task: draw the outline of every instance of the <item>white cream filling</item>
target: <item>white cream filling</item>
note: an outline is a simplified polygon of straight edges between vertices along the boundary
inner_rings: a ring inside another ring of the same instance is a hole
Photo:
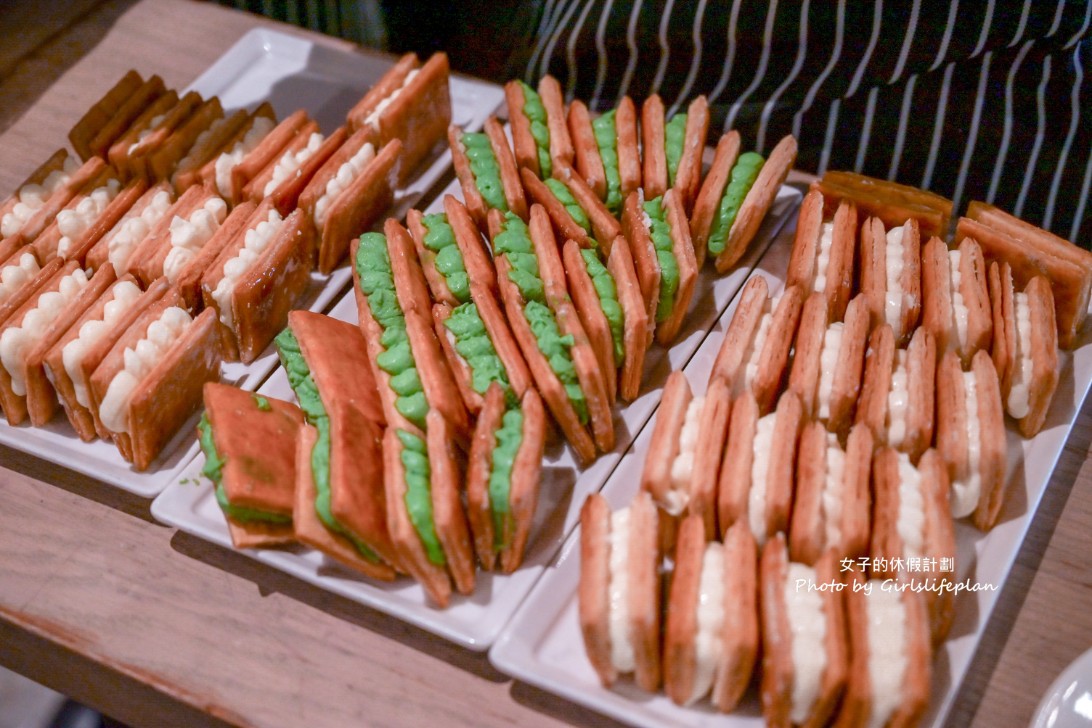
[[[141,294],[139,287],[130,280],[115,283],[111,290],[112,298],[104,304],[103,319],[94,319],[86,321],[81,325],[76,337],[67,342],[62,350],[62,363],[69,378],[72,382],[77,402],[84,407],[90,407],[90,400],[85,382],[80,373],[80,366],[88,350],[99,341],[130,306]]]
[[[192,212],[187,219],[176,215],[170,223],[170,241],[171,247],[164,261],[163,273],[171,283],[175,283],[182,271],[193,259],[201,249],[213,236],[227,216],[227,205],[221,198],[213,196],[207,199],[203,205]]]
[[[166,190],[160,190],[152,198],[140,213],[126,219],[122,225],[113,235],[107,244],[109,261],[120,276],[125,270],[130,257],[135,249],[147,236],[156,223],[162,219],[172,204],[170,193]]]
[[[678,452],[670,466],[671,487],[666,494],[667,502],[660,505],[672,515],[680,515],[688,503],[695,455],[698,442],[700,418],[705,400],[705,396],[697,396],[692,398],[685,413],[683,425],[680,431]]]
[[[723,545],[717,542],[708,543],[703,554],[696,611],[695,664],[693,687],[686,704],[691,704],[707,694],[712,687],[723,644],[724,602],[724,571],[725,567]]]
[[[1029,381],[1033,373],[1031,333],[1031,313],[1028,293],[1014,293],[1014,312],[1016,320],[1016,337],[1010,388],[1006,403],[1007,412],[1017,420],[1027,416],[1029,409]]]
[[[115,179],[111,179],[104,185],[96,189],[79,201],[76,206],[60,211],[56,217],[56,221],[61,237],[58,243],[58,255],[62,258],[66,258],[74,241],[85,233],[105,210],[112,200],[116,197],[120,187],[119,182]]]
[[[276,236],[283,226],[283,219],[276,209],[271,209],[266,220],[261,221],[253,228],[246,231],[244,238],[244,245],[234,257],[224,263],[223,275],[213,292],[212,296],[218,305],[220,321],[231,330],[235,331],[232,295],[239,279],[255,262]]]
[[[152,118],[148,126],[138,134],[137,140],[130,145],[128,149],[128,154],[132,154],[144,145],[151,134],[155,132],[166,118],[165,112]]]
[[[817,392],[818,416],[820,420],[827,420],[830,416],[830,406],[833,387],[842,341],[842,337],[844,326],[843,322],[834,322],[828,326],[824,334],[820,355],[820,374]]]
[[[906,350],[898,348],[895,352],[890,388],[887,397],[885,424],[888,445],[897,449],[905,442],[909,407],[909,386],[908,355]]]
[[[20,397],[26,395],[25,366],[27,352],[39,341],[50,325],[88,282],[88,277],[82,269],[77,269],[60,280],[58,290],[44,293],[39,296],[33,309],[26,312],[19,326],[8,326],[0,336],[0,361],[10,377],[12,392]]]
[[[378,132],[380,119],[390,105],[412,81],[419,72],[419,69],[414,69],[409,72],[403,81],[401,85],[380,101],[369,115],[364,119],[364,124],[370,126]]]
[[[836,435],[828,432],[825,453],[825,479],[821,502],[824,525],[826,547],[835,546],[841,544],[841,527],[844,499],[845,454],[839,445]]]
[[[823,222],[821,228],[821,234],[815,262],[815,276],[813,290],[817,292],[825,292],[830,255],[833,244],[834,222]]]
[[[39,273],[40,268],[34,255],[28,251],[20,255],[18,261],[9,264],[0,269],[0,303],[2,303],[25,283],[30,280]]]
[[[961,277],[960,264],[961,254],[959,250],[949,250],[949,277],[951,294],[953,325],[957,334],[958,351],[963,352],[967,346],[968,326],[968,310],[961,291]]]
[[[110,382],[100,407],[100,418],[106,428],[114,432],[129,432],[128,405],[133,392],[141,381],[163,358],[171,344],[179,338],[192,319],[184,309],[174,306],[166,309],[159,319],[151,323],[144,337],[131,348],[126,348],[123,354],[124,366]]]
[[[903,334],[902,325],[903,312],[909,303],[902,285],[901,277],[905,266],[903,245],[904,233],[904,226],[897,226],[886,232],[885,261],[885,270],[886,286],[884,306],[884,320],[892,327],[896,341],[900,340]]]
[[[321,133],[315,132],[309,135],[306,145],[296,151],[289,150],[283,154],[274,168],[272,176],[263,189],[263,196],[269,196],[286,180],[293,176],[298,176],[300,167],[314,154],[323,143],[324,137]]]
[[[19,232],[35,213],[42,208],[55,191],[67,183],[79,166],[74,157],[66,157],[62,169],[50,171],[41,183],[29,183],[22,186],[16,194],[17,201],[13,208],[0,219],[0,238],[12,236]]]
[[[250,128],[239,141],[235,143],[230,151],[222,153],[215,162],[215,183],[220,195],[224,197],[230,196],[232,192],[231,172],[261,141],[275,126],[273,120],[263,115],[255,118]]]
[[[791,634],[791,654],[793,669],[790,718],[793,724],[803,724],[811,712],[819,694],[823,674],[827,661],[824,642],[827,627],[821,592],[808,586],[817,583],[816,569],[801,563],[789,562],[784,589],[786,614]]]
[[[953,479],[951,493],[951,510],[953,518],[959,518],[970,515],[976,508],[980,497],[981,483],[980,463],[981,455],[981,430],[978,412],[977,389],[974,371],[962,373],[965,391],[966,431],[968,454],[968,463],[967,472],[961,478]]]
[[[767,508],[768,475],[770,463],[770,450],[776,423],[776,411],[762,417],[757,421],[755,437],[753,443],[753,457],[751,469],[751,485],[748,496],[748,520],[753,535],[760,546],[764,544],[767,538],[766,514]]]
[[[907,667],[906,631],[906,612],[899,592],[882,588],[882,581],[874,579],[868,583],[872,588],[865,600],[868,632],[868,667],[871,690],[871,707],[868,724],[870,728],[883,728],[902,702],[903,684]]]
[[[898,508],[896,520],[896,530],[903,545],[903,556],[909,558],[921,557],[924,553],[924,534],[925,520],[921,473],[911,464],[908,454],[898,452]]]
[[[616,670],[623,673],[632,672],[635,668],[635,652],[630,631],[629,588],[627,572],[629,557],[630,513],[628,508],[611,513],[610,551],[609,564],[610,579],[609,588],[609,631],[611,647],[611,661]]]
[[[363,145],[350,159],[341,164],[334,176],[329,180],[322,195],[315,203],[314,215],[316,226],[321,229],[325,221],[329,207],[340,195],[363,171],[376,156],[374,145],[369,142]]]
[[[765,302],[763,310],[758,326],[743,355],[742,361],[744,362],[742,379],[737,376],[733,390],[733,396],[751,388],[754,379],[758,372],[761,357],[773,319],[773,314],[780,300],[780,295]]]

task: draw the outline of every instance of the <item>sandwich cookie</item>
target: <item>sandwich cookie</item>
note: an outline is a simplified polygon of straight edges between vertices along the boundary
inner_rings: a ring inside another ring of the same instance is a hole
[[[503,129],[495,117],[490,116],[485,122],[483,131],[475,133],[465,132],[454,125],[448,128],[448,139],[453,164],[468,209],[476,225],[483,231],[487,230],[487,214],[490,209],[498,209],[501,213],[511,211],[523,219],[527,220],[528,208],[523,186],[516,162]]]
[[[286,324],[289,312],[297,306],[310,286],[315,244],[314,233],[306,212],[299,208],[284,218],[268,200],[254,210],[251,216],[234,231],[215,258],[205,269],[200,285],[203,304],[217,312],[222,349],[227,360],[249,363],[258,357]]]
[[[512,213],[489,212],[490,231],[496,264],[498,286],[508,319],[539,391],[566,438],[582,462],[589,463],[595,458],[596,448],[605,452],[614,447],[613,421],[608,397],[596,356],[565,287],[565,274],[548,216],[541,206],[533,205],[531,210],[529,226]]]
[[[1033,437],[1041,430],[1058,382],[1058,346],[1054,302],[1050,283],[1044,276],[1035,276],[1026,285],[1023,292],[1015,292],[1009,263],[990,264],[989,278],[994,327],[992,355],[999,379],[1006,412],[1016,420],[1024,437]]]
[[[956,353],[950,351],[941,358],[936,377],[937,407],[936,441],[939,453],[947,465],[951,483],[950,503],[952,516],[959,519],[973,514],[973,522],[980,530],[989,530],[997,521],[1002,503],[1005,481],[1005,437],[1002,402],[998,378],[992,361],[985,351],[975,354],[969,371],[963,372]]]
[[[199,441],[205,457],[202,474],[213,483],[217,501],[226,518],[233,544],[237,548],[258,548],[295,542],[292,520],[296,481],[296,442],[298,430],[304,423],[304,414],[296,405],[215,382],[209,382],[204,386],[203,397],[205,409],[197,428]]]
[[[948,478],[945,466],[936,450],[926,450],[916,468],[907,455],[887,447],[878,451],[873,462],[873,476],[875,499],[874,512],[875,516],[871,538],[872,577],[910,581],[915,579],[912,571],[895,568],[898,562],[905,563],[909,559],[927,559],[931,562],[953,561],[955,556],[954,528],[948,499]],[[929,616],[932,644],[937,645],[943,641],[951,625],[953,604],[951,591],[926,590],[924,600]],[[876,564],[888,564],[887,569],[877,569]]]
[[[39,260],[48,260],[54,257],[84,262],[88,253],[98,242],[125,214],[146,191],[146,182],[142,179],[135,179],[123,187],[111,174],[107,176],[102,176],[72,198],[66,207],[58,212],[56,218],[31,244]]]
[[[792,507],[797,446],[802,423],[802,411],[799,399],[792,391],[783,393],[774,412],[762,416],[753,395],[745,391],[732,405],[727,443],[721,465],[717,489],[718,521],[722,534],[738,520],[745,520],[760,547],[777,532],[787,532]]]
[[[419,582],[432,600],[440,607],[448,606],[452,590],[452,582],[459,593],[466,595],[473,593],[475,581],[474,553],[466,514],[461,501],[461,487],[463,476],[454,452],[454,435],[447,421],[437,409],[428,412],[425,436],[393,426],[388,427],[383,437],[383,466],[387,505],[387,520],[393,542],[405,570]]]
[[[202,137],[208,138],[208,132],[224,118],[222,106],[218,98],[203,100],[198,96],[198,103],[187,116],[184,112],[185,107],[181,103],[173,112],[175,119],[167,119],[153,132],[145,138],[141,146],[146,153],[137,157],[137,164],[143,166],[143,173],[151,183],[158,180],[170,180],[181,162]],[[188,93],[184,100],[190,98]]]
[[[219,380],[221,356],[216,334],[214,312],[206,311],[195,318],[183,307],[184,303],[177,291],[171,290],[142,311],[130,328],[122,334],[91,376],[90,391],[105,430],[110,433],[121,454],[138,472],[147,469],[178,430],[200,407],[204,382]]]
[[[275,339],[280,359],[308,423],[299,429],[296,442],[296,487],[293,505],[293,527],[297,539],[343,564],[370,577],[390,581],[401,564],[387,527],[386,501],[382,463],[383,413],[367,361],[368,352],[356,326],[308,311],[292,311],[287,326]]]
[[[317,266],[321,273],[329,273],[339,264],[349,248],[352,240],[375,224],[392,203],[403,148],[401,140],[392,140],[380,148],[373,146],[368,130],[360,130],[341,144],[316,172],[299,195],[299,207],[307,211],[317,233]]]
[[[933,441],[936,365],[937,357],[934,339],[931,333],[923,328],[916,329],[907,348],[897,348],[891,325],[883,324],[872,331],[865,359],[863,380],[854,421],[870,428],[878,441],[910,456],[914,463]]]
[[[345,139],[346,133],[344,128],[337,129],[328,140],[319,130],[318,123],[305,115],[299,117],[298,112],[272,131],[267,139],[276,141],[280,145],[277,151],[263,166],[247,176],[247,180],[242,189],[242,195],[235,203],[248,199],[257,202],[270,197],[282,214],[295,207],[299,194],[322,164]],[[239,166],[245,167],[250,159],[245,159]]]
[[[633,673],[638,686],[649,693],[658,690],[661,679],[661,593],[658,512],[647,492],[639,492],[628,507],[612,513],[606,500],[597,493],[589,495],[581,510],[580,577],[578,596],[580,625],[588,658],[604,687],[610,688],[620,675]]]
[[[677,705],[691,705],[712,691],[711,700],[720,712],[730,712],[739,702],[751,679],[758,649],[759,633],[758,625],[757,550],[753,538],[745,524],[737,523],[727,530],[723,543],[706,541],[701,517],[694,514],[683,520],[674,557],[674,571],[667,605],[663,663],[665,691]]]
[[[55,292],[38,296],[35,308],[26,312],[20,324],[5,328],[0,336],[0,360],[9,374],[12,393],[16,396],[25,396],[27,411],[33,426],[43,426],[51,420],[57,409],[58,399],[52,380],[52,374],[46,367],[46,358],[49,352],[65,335],[73,325],[116,280],[113,269],[106,266],[89,279],[84,271],[70,263],[65,269],[70,271],[66,279],[61,279]]]
[[[403,186],[424,160],[429,158],[435,146],[442,140],[451,121],[452,112],[449,83],[450,69],[447,54],[440,52],[433,54],[423,65],[415,53],[406,54],[382,77],[348,113],[347,122],[352,132],[366,130],[374,136],[372,140],[378,150],[396,139],[401,140],[403,148],[396,184]]]
[[[466,487],[467,515],[478,560],[487,571],[498,568],[505,573],[512,573],[522,562],[536,509],[547,426],[545,411],[537,391],[530,387],[513,405],[499,384],[493,383],[487,391],[474,430],[467,462]]]
[[[354,283],[361,328],[367,343],[371,363],[388,426],[416,433],[425,431],[428,411],[437,410],[463,442],[469,437],[468,415],[454,377],[446,364],[434,329],[428,289],[409,234],[397,221],[388,218],[383,233],[367,233],[360,238],[352,253],[354,265]]]
[[[206,103],[198,92],[192,91],[179,98],[176,92],[169,91],[144,110],[124,134],[112,144],[107,154],[108,160],[127,179],[139,177],[149,181],[164,179],[169,175],[170,155],[158,156],[167,140]],[[192,134],[191,143],[197,132],[191,129],[186,132]],[[157,159],[154,168],[152,162],[153,156]]]
[[[832,550],[840,557],[855,558],[868,554],[871,510],[870,477],[874,440],[868,427],[858,424],[850,430],[844,450],[835,434],[827,431],[820,422],[814,420],[804,425],[797,453],[796,480],[788,542],[793,561],[814,565],[826,551]]]
[[[170,175],[170,185],[181,193],[191,186],[202,182],[202,169],[217,158],[242,127],[250,121],[250,114],[244,109],[239,109],[229,116],[225,116],[222,112],[204,128],[200,132],[179,160]],[[219,105],[218,99],[213,98],[209,103]]]
[[[688,311],[696,283],[698,270],[689,233],[689,227],[683,206],[676,191],[670,190],[662,196],[645,200],[643,191],[639,190],[626,198],[622,218],[622,231],[629,242],[649,321],[655,322],[656,340],[666,346],[676,338]]]
[[[47,352],[44,359],[50,381],[53,385],[68,418],[78,436],[86,443],[97,436],[107,439],[111,436],[99,418],[98,405],[90,394],[90,377],[114,344],[133,324],[144,310],[167,291],[169,286],[166,280],[160,280],[143,292],[133,275],[125,275],[120,277],[90,305]]]
[[[762,550],[759,566],[759,580],[763,652],[762,658],[761,697],[763,716],[768,726],[822,726],[827,724],[837,707],[846,684],[849,662],[844,622],[845,604],[842,592],[828,585],[838,583],[837,558],[832,550],[824,553],[814,566],[790,561],[783,534],[777,534]]]
[[[1056,321],[1060,346],[1067,349],[1074,348],[1087,315],[1092,284],[1092,253],[1062,238],[1021,220],[991,205],[973,200],[968,206],[966,217],[960,218],[956,227],[956,242],[971,237],[980,244],[987,260],[1009,262],[1016,285],[1026,286],[1035,275],[1045,275],[1050,281],[1056,308]]]
[[[788,287],[781,295],[771,297],[765,277],[753,276],[743,288],[735,311],[715,360],[710,379],[721,378],[728,384],[734,397],[745,391],[751,391],[762,412],[768,411],[775,403],[783,383],[790,352],[800,319],[804,296],[801,288],[797,286]]]
[[[686,113],[677,113],[669,120],[665,120],[664,104],[657,93],[646,98],[641,110],[642,188],[649,199],[661,197],[670,189],[675,189],[683,210],[688,213],[694,204],[701,182],[702,158],[709,126],[709,113],[707,99],[703,94],[697,97],[689,104]]]
[[[795,341],[793,361],[788,387],[798,395],[806,414],[821,421],[832,432],[843,433],[852,423],[859,396],[869,324],[869,314],[865,298],[859,295],[851,301],[845,311],[844,322],[831,317],[832,305],[823,293],[815,292],[810,295],[804,305]]]
[[[612,216],[620,216],[624,199],[641,186],[641,164],[638,147],[637,120],[636,108],[631,98],[626,95],[615,109],[611,109],[593,120],[585,104],[577,98],[569,106],[568,125],[574,148],[574,163],[577,172],[605,205]]]
[[[871,328],[886,323],[891,326],[897,345],[905,345],[917,327],[921,311],[921,258],[919,224],[915,218],[886,231],[880,218],[870,217],[862,226],[860,236],[860,292],[865,295],[871,315]]]
[[[880,579],[865,580],[859,571],[850,574],[846,598],[846,624],[849,640],[849,667],[845,694],[835,722],[836,726],[911,726],[917,724],[928,703],[931,680],[929,629],[922,595],[908,590],[898,591]]]
[[[504,89],[515,159],[519,167],[527,168],[536,176],[544,180],[553,177],[558,169],[572,167],[575,152],[566,121],[563,96],[558,81],[547,74],[539,80],[537,91],[522,81],[514,80],[508,82]]]
[[[578,314],[597,357],[612,405],[619,389],[624,400],[631,401],[638,395],[643,371],[645,354],[652,337],[648,317],[628,242],[623,236],[618,236],[605,257],[595,250],[582,248],[573,240],[566,241],[563,251],[563,261],[569,289]]]
[[[211,158],[200,168],[199,176],[204,186],[234,204],[243,200],[243,188],[250,179],[275,157],[287,139],[294,134],[294,128],[305,122],[306,114],[302,111],[286,119],[287,126],[279,127],[271,105],[266,101],[252,112],[248,117],[222,145],[216,155]],[[276,128],[278,132],[277,137],[270,137]]]
[[[994,333],[988,288],[988,274],[980,246],[972,239],[964,239],[956,250],[949,250],[941,239],[934,237],[924,246],[923,253],[922,286],[924,300],[921,325],[931,332],[936,340],[938,352],[956,351],[963,365],[967,366],[976,352],[981,349],[989,350]]]
[[[952,201],[930,192],[917,188],[846,171],[827,171],[818,182],[812,182],[812,188],[820,191],[826,200],[827,214],[832,216],[835,208],[843,202],[855,204],[863,217],[878,217],[887,229],[903,225],[909,218],[918,220],[921,235],[928,237],[947,235],[953,205]]]
[[[147,83],[136,70],[128,70],[100,99],[94,103],[69,132],[69,139],[80,158],[86,160],[103,152],[91,148],[92,139],[124,109],[129,119],[120,119],[117,123],[120,132],[124,130],[151,98],[165,90],[161,79],[156,75]],[[103,149],[109,146],[108,140]]]
[[[733,130],[722,136],[718,143],[713,162],[697,196],[690,221],[691,230],[699,268],[703,265],[707,253],[715,257],[717,272],[725,272],[743,256],[774,201],[781,186],[794,164],[797,153],[797,142],[793,136],[787,135],[779,141],[766,160],[756,152],[740,153],[739,134]]]
[[[210,242],[228,216],[228,205],[225,200],[201,187],[195,186],[183,193],[130,255],[126,265],[129,272],[136,276],[146,286],[163,275],[172,285],[178,282],[198,257],[203,247]]]
[[[69,155],[67,149],[61,149],[56,152],[25,179],[6,200],[0,203],[0,260],[6,259],[17,249],[35,238],[66,204],[87,179],[98,174],[102,168],[101,160],[94,164],[81,166],[76,158]],[[82,168],[80,179],[73,179]]]
[[[215,190],[231,204],[235,205],[247,199],[257,201],[273,191],[283,178],[274,179],[279,167],[282,175],[291,174],[321,143],[322,138],[316,122],[310,118],[305,110],[300,109],[272,127],[265,116],[256,116],[254,123],[232,147],[230,151],[222,153],[214,164],[215,184]]]
[[[57,335],[49,327],[59,318],[72,316],[70,309],[73,303],[81,299],[80,294],[90,281],[84,270],[73,260],[64,265],[58,260],[47,265],[26,285],[0,305],[0,405],[10,425],[20,425],[28,416],[27,402],[28,388],[27,355],[43,337]],[[46,396],[53,395],[46,382],[36,382],[47,387]]]
[[[649,492],[657,506],[670,516],[679,517],[685,513],[698,514],[702,519],[706,539],[716,536],[717,485],[728,431],[731,407],[730,394],[723,380],[713,379],[705,395],[694,396],[683,372],[674,370],[669,376],[665,385],[641,479],[642,490]]]
[[[520,172],[524,188],[533,202],[542,205],[547,212],[560,238],[577,241],[584,248],[599,248],[608,255],[613,240],[622,232],[618,222],[583,179],[573,172],[572,167],[555,167],[553,177],[541,180],[525,167]]]
[[[175,195],[169,184],[162,182],[146,189],[140,197],[132,203],[121,217],[87,250],[84,260],[87,267],[97,270],[108,263],[120,276],[129,270],[128,263],[131,255],[174,205]]]
[[[801,207],[787,274],[786,285],[799,285],[803,290],[822,293],[828,301],[831,321],[842,321],[853,290],[854,278],[854,258],[857,230],[857,209],[850,203],[839,204],[832,220],[824,220],[824,198],[820,192],[813,190],[806,195]]]
[[[443,213],[425,214],[412,208],[405,217],[427,283],[434,301],[454,307],[471,300],[472,282],[495,295],[497,290],[495,271],[488,250],[467,208],[453,196],[447,194],[443,201]]]

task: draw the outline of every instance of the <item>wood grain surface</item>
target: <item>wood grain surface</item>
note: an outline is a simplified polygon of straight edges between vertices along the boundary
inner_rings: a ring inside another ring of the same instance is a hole
[[[499,674],[485,658],[238,555],[152,522],[145,501],[48,463],[0,446],[0,663],[133,725],[251,725],[276,726],[413,725],[612,725],[608,719]],[[1092,465],[1089,461],[1092,408],[1084,406],[957,700],[951,725],[1026,725],[1044,689],[1065,665],[1092,644]],[[246,31],[269,21],[213,5],[183,0],[111,0],[80,17],[14,65],[0,85],[0,195],[5,195],[58,145],[81,113],[129,67],[161,75],[168,85],[182,89]]]

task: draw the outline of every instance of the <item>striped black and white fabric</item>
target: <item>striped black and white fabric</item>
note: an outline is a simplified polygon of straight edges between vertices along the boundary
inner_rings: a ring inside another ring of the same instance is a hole
[[[655,91],[672,113],[698,94],[707,94],[715,124],[740,130],[746,144],[767,153],[784,133],[795,133],[801,145],[798,167],[822,174],[826,169],[846,169],[929,189],[952,199],[959,211],[973,198],[987,201],[1088,248],[1092,240],[1092,77],[1092,0],[876,0],[872,3],[840,0],[544,0],[531,42],[515,50],[514,64],[531,84],[548,72],[559,79],[569,98],[583,98],[596,110],[611,108],[626,93],[639,101]]]

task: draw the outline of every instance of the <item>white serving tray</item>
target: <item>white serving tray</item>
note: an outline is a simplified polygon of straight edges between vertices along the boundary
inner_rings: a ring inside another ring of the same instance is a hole
[[[613,452],[602,455],[587,469],[580,469],[569,447],[557,441],[547,447],[538,507],[524,564],[510,577],[478,571],[478,587],[470,597],[455,596],[446,611],[431,606],[419,585],[407,579],[388,585],[361,578],[311,550],[249,550],[244,553],[313,584],[392,615],[473,650],[487,650],[579,520],[579,507],[588,494],[598,491],[658,405],[662,386],[669,372],[686,365],[778,230],[793,218],[802,195],[788,186],[781,190],[748,255],[736,270],[717,280],[708,267],[699,278],[695,296],[697,303],[677,342],[669,351],[655,345],[646,356],[646,375],[641,396],[615,414],[617,445]],[[201,455],[152,503],[152,516],[186,532],[230,548],[231,544],[225,520],[216,502],[211,483],[199,476],[205,458]],[[258,391],[269,396],[294,400],[283,369],[278,368]],[[331,311],[332,316],[356,323],[357,310],[351,290]],[[462,198],[457,179],[426,208],[426,212],[441,211],[443,193]]]
[[[996,586],[993,590],[958,593],[954,601],[955,618],[948,638],[935,655],[929,707],[921,725],[943,725],[1042,496],[1092,381],[1092,327],[1087,327],[1074,353],[1060,352],[1060,381],[1043,430],[1033,439],[1024,441],[1010,425],[1007,429],[1007,493],[997,527],[984,534],[965,521],[956,522],[956,580]],[[578,620],[577,595],[580,567],[579,526],[567,540],[560,553],[492,647],[489,658],[498,669],[518,679],[634,725],[662,728],[694,726],[752,727],[762,725],[761,706],[753,683],[740,707],[730,714],[718,714],[706,699],[689,708],[679,708],[663,693],[647,694],[625,677],[610,690],[604,689],[587,658]],[[627,505],[637,493],[653,426],[648,425],[618,465],[601,491],[614,511]],[[733,303],[684,370],[695,393],[704,392],[715,357],[735,308]],[[759,263],[754,273],[767,279],[772,295],[782,290],[792,242],[784,232]]]
[[[225,109],[251,108],[268,99],[281,119],[302,106],[318,121],[324,132],[330,133],[342,123],[349,109],[393,63],[387,58],[340,50],[265,28],[249,31],[187,88],[208,97],[218,95]],[[61,412],[46,427],[12,426],[0,421],[0,443],[82,473],[142,497],[152,498],[177,479],[182,469],[199,450],[194,432],[196,414],[172,439],[155,463],[145,472],[134,471],[110,442],[81,442]],[[472,130],[479,129],[504,100],[501,86],[453,75],[450,80],[453,122]],[[438,145],[435,155],[424,163],[423,171],[397,194],[392,214],[400,216],[434,186],[451,167],[446,145]],[[322,312],[347,288],[351,275],[345,264],[328,276],[315,273],[299,307]],[[272,345],[250,365],[224,364],[221,380],[254,391],[277,365],[277,355]]]

